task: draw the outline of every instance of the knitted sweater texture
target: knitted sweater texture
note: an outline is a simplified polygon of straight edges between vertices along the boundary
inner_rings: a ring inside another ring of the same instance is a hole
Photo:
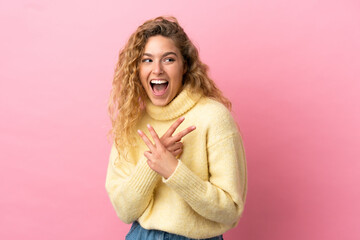
[[[111,150],[105,186],[116,213],[121,220],[127,224],[137,220],[143,228],[160,230],[192,238],[207,238],[219,235],[236,226],[243,212],[247,190],[247,176],[245,156],[242,141],[235,122],[230,113],[221,103],[198,94],[191,93],[188,88],[184,88],[176,98],[166,106],[160,107],[147,102],[146,111],[136,127],[151,137],[146,125],[151,124],[160,137],[165,133],[173,122],[181,116],[186,118],[174,134],[189,126],[196,125],[196,130],[185,136],[182,140],[184,146],[176,170],[167,180],[163,178],[149,167],[143,154],[148,148],[140,138],[135,148],[128,149],[125,160],[120,158],[114,143]]]

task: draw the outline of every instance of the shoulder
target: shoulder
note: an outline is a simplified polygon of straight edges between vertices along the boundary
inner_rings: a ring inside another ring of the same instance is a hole
[[[195,110],[198,116],[198,117],[202,118],[203,122],[209,122],[212,126],[216,123],[221,123],[230,121],[234,121],[231,112],[221,103],[213,99],[206,97],[202,97],[198,102],[196,106]]]
[[[201,128],[205,131],[207,136],[213,141],[218,141],[225,138],[239,134],[238,127],[230,111],[221,103],[215,100],[206,97],[202,97],[198,102],[194,110],[196,115],[197,121],[200,125],[201,122]]]
[[[217,118],[222,116],[226,117],[231,118],[231,114],[229,110],[221,103],[213,99],[206,97],[202,97],[198,102],[196,106],[198,112],[205,114],[208,118],[215,117]]]

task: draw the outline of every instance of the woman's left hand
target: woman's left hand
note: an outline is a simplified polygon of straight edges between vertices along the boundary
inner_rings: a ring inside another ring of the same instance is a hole
[[[148,159],[147,162],[150,168],[159,174],[166,179],[171,176],[171,175],[175,170],[177,166],[178,161],[171,152],[167,150],[165,146],[161,143],[160,139],[155,131],[152,126],[148,125],[149,131],[155,143],[154,145],[146,135],[140,130],[138,130],[139,135],[148,147],[150,151],[144,152],[144,156]]]

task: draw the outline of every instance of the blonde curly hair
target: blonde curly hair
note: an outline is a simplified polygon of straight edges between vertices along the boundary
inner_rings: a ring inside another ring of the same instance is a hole
[[[190,85],[192,91],[196,92],[216,100],[222,103],[231,111],[231,103],[216,86],[214,82],[208,75],[208,66],[201,62],[199,56],[197,48],[192,43],[175,17],[166,17],[162,16],[147,21],[136,30],[130,37],[126,45],[120,52],[113,79],[111,92],[108,104],[108,110],[112,124],[112,128],[109,133],[116,143],[116,147],[120,155],[126,155],[126,148],[136,145],[136,125],[144,110],[144,104],[147,97],[146,93],[140,81],[139,74],[139,64],[146,44],[148,39],[153,36],[160,35],[172,39],[180,51],[184,62],[184,66],[187,70],[183,77],[183,86]]]

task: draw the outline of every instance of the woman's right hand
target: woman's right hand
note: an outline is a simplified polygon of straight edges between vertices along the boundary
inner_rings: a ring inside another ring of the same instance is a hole
[[[189,133],[196,129],[196,127],[194,126],[189,127],[173,136],[172,137],[173,134],[179,126],[184,120],[186,118],[182,117],[181,117],[174,122],[167,131],[160,139],[160,141],[169,152],[175,157],[180,156],[183,150],[183,144],[180,140]]]

